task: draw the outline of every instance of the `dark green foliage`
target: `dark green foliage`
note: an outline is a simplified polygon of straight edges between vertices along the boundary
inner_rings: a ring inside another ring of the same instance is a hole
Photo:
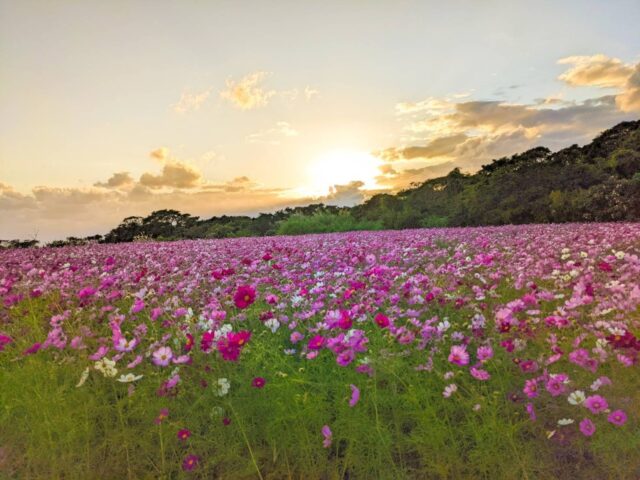
[[[292,235],[312,233],[344,232],[348,231],[365,230],[378,230],[382,228],[382,223],[369,220],[357,220],[346,211],[338,214],[326,213],[316,213],[312,215],[295,214],[290,216],[285,220],[281,222],[277,230],[277,234],[284,235]]]
[[[352,213],[356,218],[381,219],[385,228],[411,228],[417,226],[455,226],[563,222],[640,220],[640,121],[622,123],[600,135],[591,144],[581,147],[575,145],[554,153],[541,146],[511,157],[495,160],[473,175],[466,175],[455,169],[444,177],[429,180],[396,196],[376,195],[363,204],[353,208]]]

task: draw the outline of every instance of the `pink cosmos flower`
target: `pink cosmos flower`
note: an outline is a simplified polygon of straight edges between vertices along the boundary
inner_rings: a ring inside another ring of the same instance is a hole
[[[605,398],[599,395],[594,395],[587,397],[583,403],[584,406],[589,409],[592,413],[596,414],[600,413],[608,408],[608,404]]]
[[[355,353],[354,351],[349,349],[342,352],[336,357],[336,360],[339,365],[344,367],[352,363],[355,358]]]
[[[531,421],[536,421],[536,415],[534,407],[532,403],[527,403],[526,406],[526,410],[529,415]]]
[[[142,362],[143,358],[143,356],[141,355],[137,355],[135,359],[126,365],[129,370],[133,368]]]
[[[456,392],[458,388],[456,384],[451,384],[446,386],[443,392],[443,396],[446,398],[452,397],[451,396],[452,394]]]
[[[584,435],[588,437],[592,436],[595,432],[596,428],[594,424],[590,419],[586,418],[580,422],[579,427],[580,430],[583,434]]]
[[[492,358],[494,353],[492,347],[490,346],[480,346],[477,350],[477,356],[479,361],[484,362]]]
[[[349,407],[354,407],[358,402],[360,398],[360,390],[355,385],[351,384],[350,386],[352,393],[351,398],[349,402]]]
[[[563,379],[558,377],[552,377],[546,382],[545,386],[548,392],[553,396],[558,396],[564,393],[566,389],[564,383]]]
[[[462,366],[469,364],[469,355],[466,350],[466,346],[455,345],[451,347],[449,356],[448,361],[454,364]]]
[[[301,333],[297,331],[295,331],[291,333],[290,338],[291,343],[295,344],[304,338],[304,335]]]
[[[475,366],[470,368],[470,372],[472,376],[478,380],[485,381],[491,378],[490,374],[486,371],[486,370],[478,368]]]
[[[169,415],[169,410],[166,408],[162,408],[154,421],[154,423],[158,425],[164,421]]]
[[[527,396],[529,398],[534,398],[538,396],[539,394],[537,387],[537,383],[538,383],[536,379],[530,379],[525,381],[525,388],[524,386],[523,391]]]
[[[607,418],[609,422],[617,426],[621,426],[625,424],[627,420],[627,416],[625,412],[621,410],[615,410],[609,414]]]
[[[186,429],[182,429],[177,432],[177,437],[179,440],[186,441],[191,435],[191,434],[190,430]]]
[[[244,309],[248,307],[255,302],[256,294],[256,290],[251,286],[247,285],[243,285],[238,287],[234,295],[234,303],[238,309]]]
[[[324,425],[321,430],[321,432],[324,438],[323,442],[323,446],[324,448],[328,448],[331,446],[332,442],[332,432],[329,426],[328,425]]]
[[[99,360],[105,356],[108,353],[109,349],[108,347],[103,345],[104,346],[100,346],[96,352],[88,357],[90,360],[95,361]]]
[[[136,298],[130,310],[130,312],[134,314],[139,312],[143,310],[145,308],[145,304],[143,300],[139,298]]]
[[[172,348],[164,346],[165,347],[161,347],[153,353],[152,358],[153,363],[158,366],[167,366],[170,362],[173,357]]]
[[[255,377],[252,381],[252,387],[260,389],[264,387],[266,383],[266,380],[262,377]]]

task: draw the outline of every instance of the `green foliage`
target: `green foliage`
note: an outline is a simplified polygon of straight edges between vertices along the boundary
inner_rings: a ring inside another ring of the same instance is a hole
[[[282,235],[295,235],[313,233],[341,232],[363,230],[378,230],[382,227],[381,222],[377,222],[368,220],[357,220],[346,212],[341,214],[323,213],[316,213],[309,216],[300,214],[292,215],[278,225],[277,234]]]

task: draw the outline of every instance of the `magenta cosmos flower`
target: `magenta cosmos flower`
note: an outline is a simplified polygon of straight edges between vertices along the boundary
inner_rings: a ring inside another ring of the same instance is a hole
[[[255,377],[252,381],[252,387],[257,388],[262,388],[265,386],[266,382],[266,380],[262,377]]]
[[[247,285],[243,285],[238,287],[234,295],[234,302],[237,308],[244,309],[248,307],[255,302],[256,294],[256,290],[251,286]]]
[[[583,404],[585,407],[589,409],[592,413],[596,414],[600,413],[608,408],[608,404],[605,398],[599,395],[593,395],[586,398]]]
[[[462,366],[469,364],[469,355],[467,351],[465,346],[455,345],[451,347],[450,354],[448,358],[449,362]]]
[[[12,342],[12,338],[7,335],[1,334],[0,335],[0,351],[2,351],[6,345]]]
[[[191,434],[190,430],[186,429],[182,429],[177,432],[177,438],[183,441],[186,441],[191,435]]]
[[[621,410],[615,410],[609,414],[607,418],[609,422],[617,426],[621,426],[625,424],[627,420],[627,416],[625,412]]]
[[[197,455],[188,455],[184,460],[182,466],[183,470],[186,471],[191,471],[197,467],[199,463],[200,459]]]
[[[152,358],[153,363],[158,366],[167,366],[170,362],[173,357],[172,348],[164,346],[166,347],[161,347],[153,353]]]
[[[310,339],[307,346],[309,350],[317,350],[321,349],[324,345],[325,341],[324,337],[320,335],[316,335]]]
[[[379,313],[375,316],[374,320],[377,325],[381,328],[385,328],[389,327],[390,323],[390,321],[388,317],[381,313]]]

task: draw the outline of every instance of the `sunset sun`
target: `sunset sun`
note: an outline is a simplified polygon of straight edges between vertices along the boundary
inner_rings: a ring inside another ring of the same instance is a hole
[[[330,187],[337,185],[343,185],[353,181],[362,181],[365,188],[376,188],[376,177],[380,175],[379,166],[381,160],[367,152],[347,149],[333,149],[319,155],[310,163],[308,170],[310,189],[317,194],[325,194]]]

